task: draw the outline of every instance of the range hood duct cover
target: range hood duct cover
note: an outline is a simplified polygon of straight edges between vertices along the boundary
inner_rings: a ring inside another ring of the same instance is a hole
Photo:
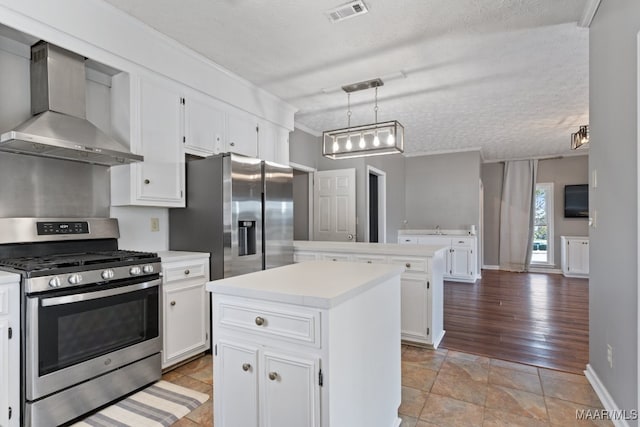
[[[37,42],[31,49],[31,109],[34,116],[14,129],[0,135],[0,151],[77,161],[108,166],[125,164],[144,160],[142,156],[133,154],[124,146],[103,132],[85,118],[85,84],[86,80],[84,58],[76,54],[45,42]]]

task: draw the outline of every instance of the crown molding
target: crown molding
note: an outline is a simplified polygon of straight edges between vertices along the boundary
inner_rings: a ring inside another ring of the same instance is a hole
[[[588,0],[585,6],[581,17],[577,24],[579,28],[580,27],[589,28],[596,14],[600,4],[602,0]]]
[[[482,161],[484,158],[481,147],[471,147],[469,148],[454,149],[448,150],[428,151],[424,151],[408,153],[402,154],[406,157],[414,157],[435,155],[452,154],[468,152],[479,152]]]

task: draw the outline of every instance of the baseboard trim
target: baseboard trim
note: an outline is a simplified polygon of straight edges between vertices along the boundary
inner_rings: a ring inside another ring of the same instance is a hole
[[[562,274],[562,270],[561,269],[549,268],[540,268],[532,267],[534,268],[529,267],[528,272],[535,273],[543,273],[558,274]]]
[[[499,266],[497,265],[483,265],[482,269],[491,270],[499,270]]]
[[[596,393],[604,407],[610,414],[618,414],[622,412],[616,404],[614,400],[593,369],[588,363],[584,374]],[[617,427],[630,427],[629,423],[625,420],[611,419],[612,423]]]

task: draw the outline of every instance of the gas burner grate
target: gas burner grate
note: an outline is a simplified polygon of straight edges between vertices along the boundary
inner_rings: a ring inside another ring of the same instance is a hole
[[[42,271],[72,267],[77,267],[106,264],[117,262],[122,262],[142,260],[152,258],[156,258],[157,254],[153,253],[123,250],[116,250],[114,251],[104,251],[80,253],[51,255],[46,256],[13,258],[0,260],[0,267],[6,267],[18,270],[27,271]]]

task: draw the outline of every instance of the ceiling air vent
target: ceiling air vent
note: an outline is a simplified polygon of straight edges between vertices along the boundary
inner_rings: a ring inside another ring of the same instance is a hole
[[[334,9],[327,11],[326,13],[332,23],[334,23],[350,18],[367,13],[369,11],[363,1],[359,0],[338,7]]]

